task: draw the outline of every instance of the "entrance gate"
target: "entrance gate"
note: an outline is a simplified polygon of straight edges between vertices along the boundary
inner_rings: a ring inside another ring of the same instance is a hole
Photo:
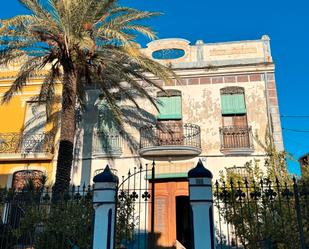
[[[122,179],[118,186],[117,206],[116,229],[116,236],[115,240],[116,244],[116,249],[147,249],[145,248],[154,249],[155,247],[154,219],[155,199],[155,183],[154,179],[155,173],[155,165],[153,162],[151,166],[147,165],[138,167],[134,167],[133,171],[128,172],[127,176],[122,176]]]

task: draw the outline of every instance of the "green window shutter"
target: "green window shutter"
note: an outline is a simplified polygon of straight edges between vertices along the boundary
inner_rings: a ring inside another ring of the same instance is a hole
[[[225,94],[221,95],[221,110],[223,115],[230,114],[244,114],[246,113],[246,109],[244,95],[242,94]]]
[[[158,105],[159,113],[157,117],[159,120],[174,119],[181,119],[182,117],[181,98],[181,96],[174,96],[170,97],[159,97],[159,101]]]

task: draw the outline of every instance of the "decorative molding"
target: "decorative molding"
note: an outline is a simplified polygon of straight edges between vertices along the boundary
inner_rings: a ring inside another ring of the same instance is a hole
[[[167,97],[176,96],[180,96],[182,95],[180,90],[170,89],[166,89],[165,91],[161,91],[157,93],[157,97]]]
[[[0,69],[0,79],[13,79],[17,77],[19,71],[1,71]],[[42,77],[46,76],[48,74],[48,70],[40,70],[35,72],[31,75],[30,79]]]
[[[221,95],[228,94],[244,94],[244,88],[242,87],[234,86],[230,86],[232,87],[227,87],[220,89],[220,91]]]
[[[23,165],[25,166],[20,166],[14,167],[10,169],[10,173],[7,180],[6,186],[9,190],[11,188],[13,179],[13,174],[16,172],[23,170],[37,170],[42,172],[47,175],[48,175],[48,172],[46,167],[44,166],[39,166],[27,165]]]

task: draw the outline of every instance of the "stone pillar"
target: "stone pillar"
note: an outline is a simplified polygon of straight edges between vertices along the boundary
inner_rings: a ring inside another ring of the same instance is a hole
[[[115,228],[116,208],[116,202],[118,181],[118,177],[113,174],[110,170],[109,166],[107,165],[103,172],[97,175],[93,179],[94,185],[94,189],[93,204],[95,212],[94,224],[93,239],[93,249],[113,249],[114,247]]]
[[[189,184],[189,194],[191,210],[191,214],[192,234],[193,249],[215,249],[215,234],[214,229],[213,206],[212,181],[212,173],[204,167],[202,162],[200,159],[197,166],[188,172]]]

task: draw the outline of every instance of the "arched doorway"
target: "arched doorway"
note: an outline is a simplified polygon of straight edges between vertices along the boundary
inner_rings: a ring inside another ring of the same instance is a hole
[[[17,171],[13,174],[12,187],[13,189],[17,191],[23,190],[27,185],[28,181],[31,180],[35,189],[38,189],[44,185],[45,181],[44,173],[42,171],[38,170],[19,170],[21,171]]]
[[[14,193],[14,200],[9,203],[8,204],[5,210],[5,214],[4,216],[8,224],[13,228],[18,228],[20,225],[20,221],[24,216],[24,209],[29,197],[26,192],[21,191],[24,190],[38,190],[45,184],[45,180],[44,173],[39,170],[22,170],[16,171],[13,175],[12,184],[12,188],[15,192]],[[30,180],[32,184],[28,184]]]

